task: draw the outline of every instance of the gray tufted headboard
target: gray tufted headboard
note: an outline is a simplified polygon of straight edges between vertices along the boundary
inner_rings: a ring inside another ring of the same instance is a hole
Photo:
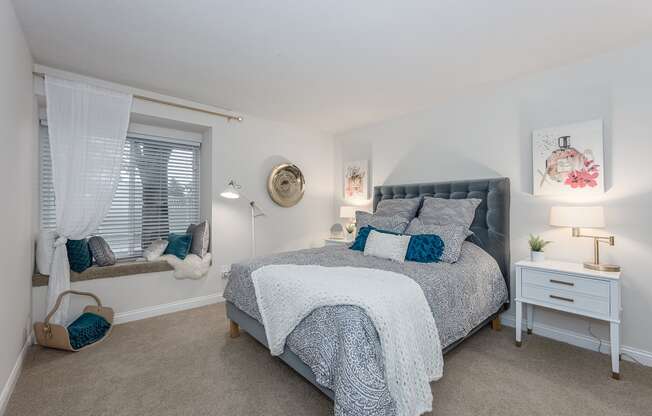
[[[509,272],[510,268],[510,183],[509,178],[487,179],[399,185],[374,186],[373,211],[382,199],[414,198],[427,196],[450,199],[460,199],[471,198],[482,199],[482,203],[477,208],[475,218],[471,228],[475,234],[468,239],[480,246],[497,260],[509,290],[510,284]]]

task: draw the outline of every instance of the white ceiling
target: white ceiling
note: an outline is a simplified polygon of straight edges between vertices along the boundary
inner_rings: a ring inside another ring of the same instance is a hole
[[[337,132],[407,113],[473,86],[506,79],[590,56],[599,52],[628,45],[652,34],[652,0],[426,0],[257,0],[13,0],[36,62],[54,67],[275,120],[303,125],[323,131]]]

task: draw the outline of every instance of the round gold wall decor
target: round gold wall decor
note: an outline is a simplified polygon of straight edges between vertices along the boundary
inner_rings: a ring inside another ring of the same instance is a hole
[[[305,185],[305,179],[301,171],[296,165],[287,163],[276,166],[270,173],[267,184],[268,193],[273,201],[279,205],[285,207],[291,207],[297,204],[303,197]]]

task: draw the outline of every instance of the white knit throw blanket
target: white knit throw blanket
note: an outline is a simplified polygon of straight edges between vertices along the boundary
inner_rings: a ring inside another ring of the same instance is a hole
[[[363,268],[343,267],[327,267],[312,265],[269,265],[256,270],[252,273],[252,279],[270,350],[273,356],[283,354],[286,338],[303,319],[318,307],[340,305],[352,305],[362,308],[375,326],[379,336],[383,355],[386,380],[390,394],[396,403],[397,416],[412,416],[419,415],[432,410],[432,394],[429,382],[441,378],[443,371],[443,360],[438,332],[431,310],[419,285],[410,278],[394,272]]]

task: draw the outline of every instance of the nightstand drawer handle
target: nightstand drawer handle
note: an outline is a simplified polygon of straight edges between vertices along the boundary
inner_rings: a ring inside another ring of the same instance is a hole
[[[550,297],[551,298],[568,302],[574,302],[574,299],[568,298],[563,297],[554,295],[549,295]]]
[[[562,281],[554,279],[549,279],[550,283],[560,284],[563,285],[570,286],[574,286],[574,283],[570,282]]]

